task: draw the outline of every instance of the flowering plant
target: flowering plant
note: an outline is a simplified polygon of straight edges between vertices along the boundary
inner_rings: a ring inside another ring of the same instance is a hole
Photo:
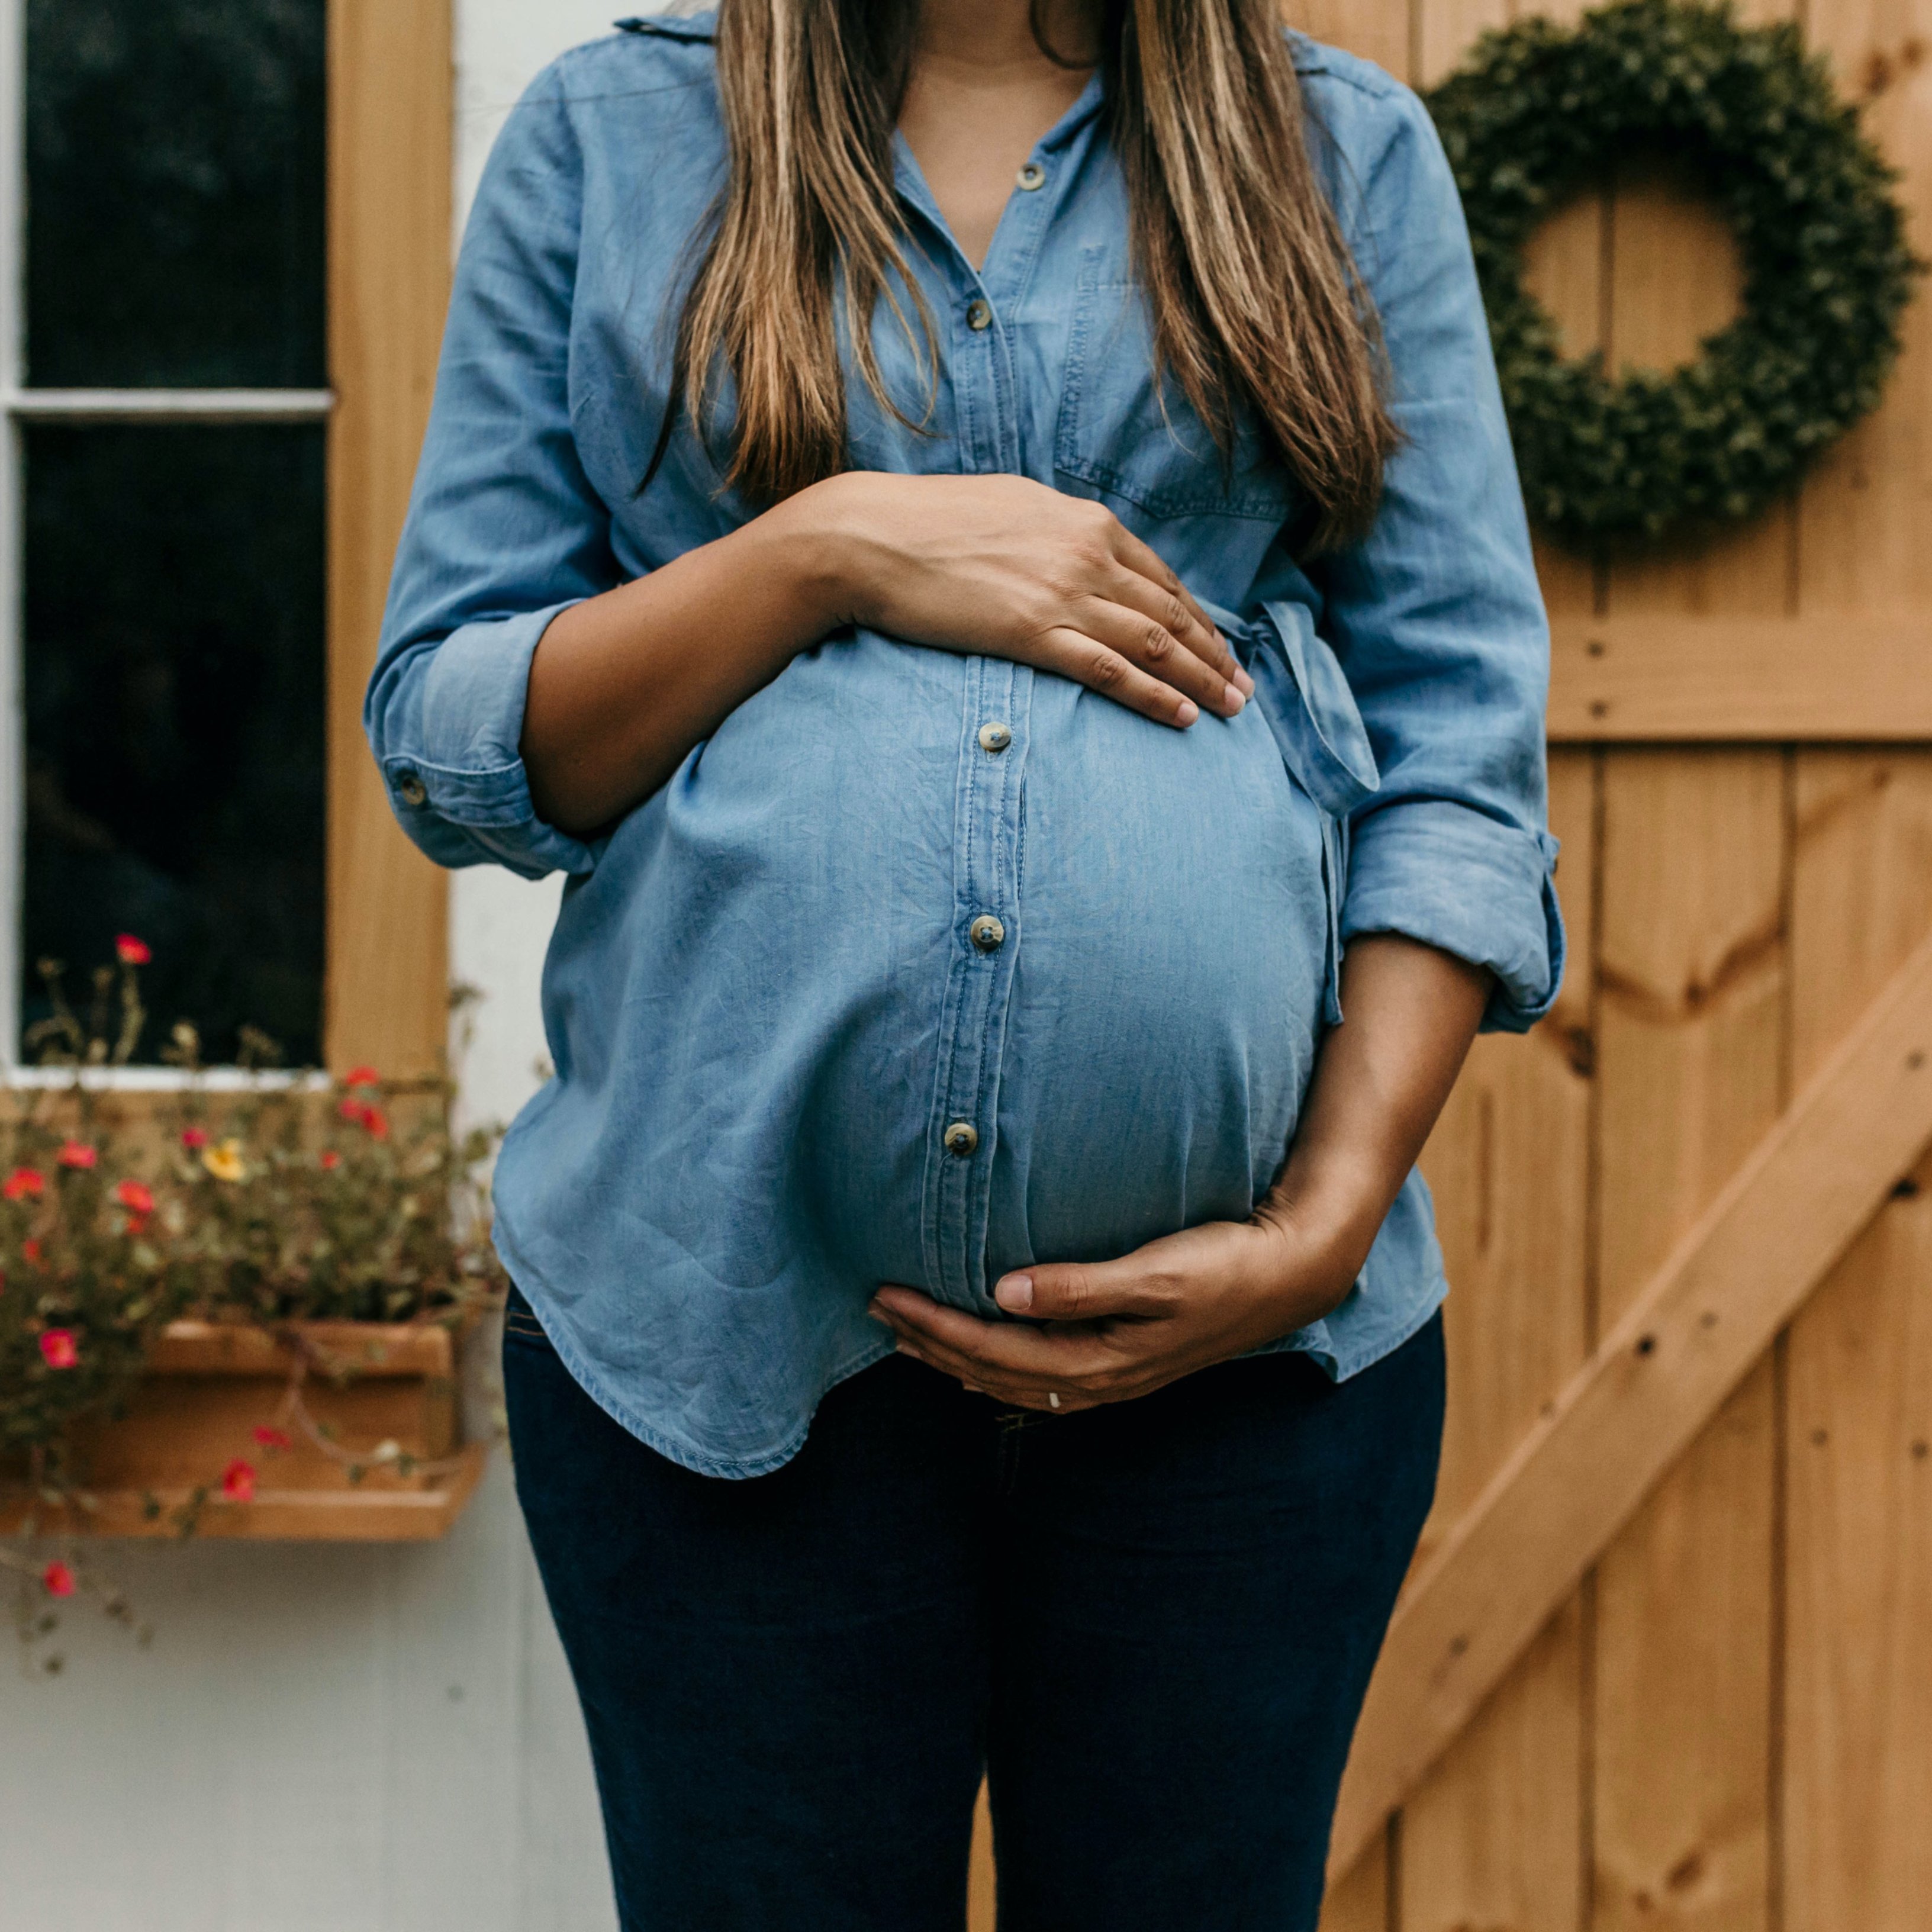
[[[86,1081],[85,1069],[126,1062],[142,1023],[137,974],[148,952],[137,938],[119,941],[118,986],[97,982],[94,1014],[84,1023],[54,988],[54,1017],[35,1030],[43,1062],[74,1069],[71,1085],[16,1095],[16,1112],[0,1126],[0,1458],[27,1451],[44,1484],[63,1484],[70,1426],[84,1414],[112,1408],[139,1376],[146,1352],[161,1325],[184,1314],[273,1326],[302,1318],[454,1321],[501,1288],[502,1276],[488,1241],[486,1196],[478,1177],[495,1142],[490,1132],[452,1132],[447,1082],[391,1084],[366,1066],[336,1079],[213,1093],[200,1077],[199,1042],[192,1027],[177,1025],[167,1054],[186,1076],[180,1091],[132,1119],[121,1096]],[[244,1041],[256,1072],[272,1048],[258,1034]]]

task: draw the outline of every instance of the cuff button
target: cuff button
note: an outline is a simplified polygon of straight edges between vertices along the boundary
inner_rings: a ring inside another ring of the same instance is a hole
[[[421,807],[427,802],[427,790],[419,777],[412,772],[400,776],[396,784],[397,794],[406,804],[412,807]]]

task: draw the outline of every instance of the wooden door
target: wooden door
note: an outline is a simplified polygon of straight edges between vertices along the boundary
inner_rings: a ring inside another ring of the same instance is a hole
[[[1482,1041],[1426,1156],[1450,1261],[1452,1406],[1439,1502],[1365,1718],[1339,1822],[1329,1932],[1918,1932],[1932,1898],[1932,1204],[1918,1075],[1932,1037],[1932,634],[1928,344],[1922,301],[1881,412],[1830,454],[1795,501],[1714,544],[1634,561],[1540,556],[1556,636],[1551,807],[1574,952],[1560,1006],[1526,1041]],[[1637,165],[1612,194],[1567,210],[1532,248],[1533,282],[1578,350],[1602,344],[1614,362],[1671,366],[1732,312],[1736,256],[1694,189]],[[1817,0],[1802,22],[1897,164],[1920,250],[1932,178],[1932,9]],[[1478,0],[1332,1],[1312,28],[1430,84],[1503,11]]]

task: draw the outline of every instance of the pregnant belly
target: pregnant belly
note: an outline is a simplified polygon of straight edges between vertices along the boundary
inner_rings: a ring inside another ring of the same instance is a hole
[[[579,1076],[658,1088],[632,1171],[649,1178],[656,1223],[695,1255],[715,1245],[706,1222],[722,1187],[748,1204],[774,1203],[766,1249],[736,1238],[734,1267],[766,1280],[790,1265],[800,1239],[819,1245],[860,1290],[884,1279],[938,1288],[931,1185],[941,1043],[964,938],[957,893],[963,838],[984,836],[958,794],[984,694],[967,661],[866,636],[806,656],[730,718],[667,790],[626,826],[560,926],[550,1010],[568,980],[568,927],[617,919],[632,970],[621,1026],[577,1002]],[[996,1010],[958,1032],[952,1058],[981,1100],[982,1175],[965,1234],[974,1288],[1028,1260],[1102,1257],[1202,1220],[1245,1214],[1279,1167],[1312,1066],[1328,920],[1317,811],[1291,778],[1258,709],[1174,734],[1060,679],[985,672],[1017,708],[1019,794],[1005,823],[1015,836],[1006,994]]]

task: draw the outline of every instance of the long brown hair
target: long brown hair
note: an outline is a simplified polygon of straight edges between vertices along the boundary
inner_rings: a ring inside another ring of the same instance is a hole
[[[1398,439],[1383,399],[1377,322],[1306,152],[1300,87],[1274,0],[1104,0],[1100,19],[1107,126],[1130,196],[1133,257],[1150,302],[1156,357],[1228,454],[1240,404],[1249,404],[1314,506],[1316,544],[1358,534],[1373,517],[1384,464]],[[701,428],[708,424],[722,364],[737,391],[726,483],[772,502],[847,466],[847,417],[837,317],[848,316],[856,370],[884,408],[908,419],[882,380],[869,324],[883,303],[932,376],[938,356],[932,317],[903,258],[890,146],[915,48],[918,0],[720,0],[716,61],[730,160],[728,178],[677,325],[672,394]],[[1048,47],[1034,0],[1035,38]]]

